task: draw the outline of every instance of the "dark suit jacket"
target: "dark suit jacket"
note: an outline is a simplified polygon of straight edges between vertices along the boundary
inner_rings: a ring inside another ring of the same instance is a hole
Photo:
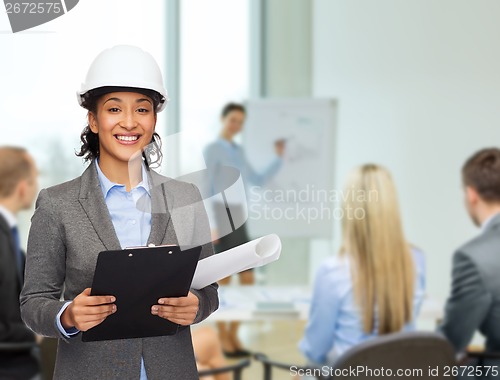
[[[34,333],[29,329],[25,325],[21,318],[19,297],[22,285],[22,280],[18,275],[14,243],[9,226],[4,218],[0,214],[0,314],[0,342],[19,343],[35,341]]]
[[[32,378],[38,371],[38,362],[32,355],[29,344],[26,349],[18,352],[14,352],[11,347],[2,347],[6,345],[11,346],[18,344],[26,346],[25,343],[35,343],[35,335],[31,330],[27,328],[21,318],[19,297],[22,285],[22,279],[18,272],[15,254],[15,247],[10,228],[4,218],[0,214],[0,347],[0,379],[6,379],[27,380]]]
[[[90,380],[95,379],[118,380],[139,379],[141,362],[143,358],[149,380],[178,379],[198,379],[189,327],[181,329],[177,334],[168,336],[95,342],[82,342],[80,334],[70,339],[65,339],[56,326],[56,316],[65,302],[59,299],[71,300],[92,284],[93,275],[98,255],[102,250],[121,250],[99,183],[94,161],[81,176],[73,180],[41,191],[38,198],[29,237],[24,287],[21,294],[21,314],[27,325],[41,335],[60,338],[58,348],[54,379]],[[158,244],[202,245],[201,259],[213,254],[208,220],[198,189],[191,184],[170,179],[151,171],[150,180],[152,203],[152,223],[148,243]],[[217,283],[200,290],[191,290],[200,299],[199,312],[195,322],[200,322],[218,308]]]
[[[475,331],[479,330],[486,337],[486,350],[500,352],[500,215],[496,215],[489,223],[480,235],[457,250],[453,257],[452,284],[451,294],[447,302],[445,310],[445,317],[440,329],[453,345],[458,352],[463,352],[470,342]]]

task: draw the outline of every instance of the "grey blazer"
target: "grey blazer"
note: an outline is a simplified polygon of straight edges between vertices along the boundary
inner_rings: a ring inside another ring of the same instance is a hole
[[[69,339],[64,338],[56,326],[56,316],[66,300],[72,300],[87,287],[91,287],[97,256],[100,251],[121,249],[99,183],[95,164],[93,161],[81,176],[73,180],[41,191],[38,198],[29,236],[24,286],[21,295],[21,315],[27,326],[40,335],[60,338],[59,342],[54,379],[74,380],[105,379],[139,379],[141,359],[143,357],[149,380],[170,379],[198,379],[189,327],[181,328],[177,334],[171,336],[96,342],[81,342],[81,333]],[[167,178],[151,171],[149,177],[152,200],[152,224],[148,243],[159,244],[202,245],[201,259],[213,254],[207,216],[198,190],[194,185]],[[205,319],[218,308],[217,283],[200,290],[191,290],[199,297],[200,305],[195,323]]]
[[[500,215],[496,215],[489,223],[480,235],[457,250],[453,257],[451,294],[446,304],[444,321],[440,327],[441,332],[448,338],[458,352],[462,352],[470,342],[475,331],[479,330],[486,338],[486,350],[491,351],[500,351]]]

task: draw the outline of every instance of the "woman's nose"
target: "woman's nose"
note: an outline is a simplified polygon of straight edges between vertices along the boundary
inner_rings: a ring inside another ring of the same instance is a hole
[[[137,122],[135,118],[135,116],[133,112],[124,112],[123,114],[123,118],[121,121],[120,126],[124,127],[122,128],[130,129],[134,128],[137,126]]]

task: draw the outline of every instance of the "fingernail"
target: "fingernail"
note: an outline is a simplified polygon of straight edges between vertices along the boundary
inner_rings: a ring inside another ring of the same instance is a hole
[[[112,296],[110,299],[110,302],[115,302],[116,298]]]
[[[157,311],[158,309],[158,307],[157,306],[153,306],[152,309],[153,311]]]
[[[117,310],[116,305],[113,305],[112,311],[115,312]]]
[[[161,299],[157,302],[160,304],[164,304],[164,300],[162,299]]]

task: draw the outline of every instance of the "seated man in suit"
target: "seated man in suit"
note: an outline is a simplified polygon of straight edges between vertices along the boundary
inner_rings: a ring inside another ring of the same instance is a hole
[[[462,177],[465,194],[465,203],[469,214],[475,225],[481,228],[481,234],[456,250],[453,258],[452,281],[451,293],[445,307],[445,316],[440,329],[452,344],[458,353],[465,351],[476,330],[480,331],[486,338],[486,350],[490,352],[500,352],[500,149],[491,148],[481,150],[468,159],[462,169]]]
[[[24,266],[25,258],[20,246],[16,215],[19,211],[31,208],[37,192],[37,170],[33,160],[24,149],[11,147],[0,147],[0,306],[0,379],[13,379],[18,380],[31,379],[38,374],[38,362],[32,355],[30,344],[35,342],[35,334],[27,328],[21,319],[19,297],[23,282]]]

